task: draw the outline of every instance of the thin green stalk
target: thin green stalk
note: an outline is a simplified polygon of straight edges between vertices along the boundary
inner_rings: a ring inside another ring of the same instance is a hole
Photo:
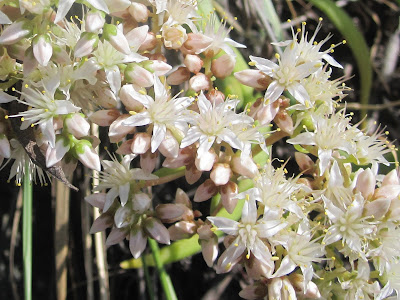
[[[165,270],[164,266],[161,260],[160,253],[160,249],[159,249],[157,241],[154,240],[150,238],[148,240],[152,252],[156,267],[157,271],[158,271],[162,287],[164,291],[167,300],[177,300],[177,297],[171,280],[169,276]]]
[[[24,277],[24,300],[32,300],[32,187],[30,177],[29,161],[27,160],[25,164],[24,176],[23,185],[23,229],[23,255]]]
[[[152,300],[154,299],[154,292],[150,277],[149,270],[147,263],[144,258],[144,256],[141,256],[145,278],[146,284],[146,288],[149,295],[149,299]]]

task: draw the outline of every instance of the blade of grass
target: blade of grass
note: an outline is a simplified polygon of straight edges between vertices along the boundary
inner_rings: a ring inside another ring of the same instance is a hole
[[[23,252],[24,286],[24,300],[32,300],[32,224],[32,186],[30,176],[30,172],[29,161],[30,160],[26,159],[25,165],[23,185],[23,224],[22,232],[23,238]]]
[[[369,100],[372,82],[372,67],[370,59],[370,51],[364,38],[347,13],[336,5],[334,1],[330,0],[307,0],[312,4],[328,16],[328,17],[345,38],[351,50],[356,61],[360,76],[360,101],[363,107],[364,106],[369,104]],[[367,114],[366,109],[361,109],[360,119],[364,118]],[[363,122],[363,128],[366,124],[366,121]]]

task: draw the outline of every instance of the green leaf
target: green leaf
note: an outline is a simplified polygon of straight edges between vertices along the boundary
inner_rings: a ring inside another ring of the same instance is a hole
[[[307,0],[327,15],[332,22],[345,38],[351,50],[356,61],[360,76],[360,85],[361,89],[360,94],[360,101],[362,105],[366,105],[369,103],[369,99],[372,82],[372,68],[370,58],[370,51],[364,38],[347,13],[336,5],[334,1],[330,0]],[[367,113],[366,109],[361,109],[361,117],[363,118]]]

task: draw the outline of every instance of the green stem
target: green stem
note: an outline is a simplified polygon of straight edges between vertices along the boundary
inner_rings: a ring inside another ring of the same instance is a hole
[[[144,256],[141,256],[145,278],[146,284],[146,288],[148,292],[149,296],[149,299],[152,300],[154,299],[154,293],[149,272],[149,269],[147,263],[144,258]]]
[[[32,300],[32,187],[30,179],[30,174],[29,163],[28,158],[25,164],[23,187],[23,239],[23,254],[24,276],[24,290],[25,300]]]
[[[160,249],[159,249],[157,241],[154,240],[150,238],[148,240],[152,252],[156,267],[157,271],[158,271],[162,287],[164,291],[167,300],[177,300],[177,297],[171,280],[169,276],[165,270],[164,266],[161,260],[160,253]]]

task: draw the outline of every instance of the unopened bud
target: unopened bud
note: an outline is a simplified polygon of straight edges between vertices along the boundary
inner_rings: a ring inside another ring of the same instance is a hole
[[[212,103],[216,105],[218,105],[224,102],[225,98],[225,94],[222,92],[216,89],[212,89],[206,94],[206,98]]]
[[[74,149],[78,158],[82,163],[84,165],[90,169],[98,171],[102,170],[101,169],[100,159],[98,155],[94,150],[90,142],[86,140],[81,140],[75,145]]]
[[[33,52],[34,55],[39,64],[46,67],[52,55],[53,51],[49,35],[47,34],[43,34],[45,35],[38,35],[34,38],[32,42]]]
[[[227,184],[229,180],[232,175],[232,171],[229,165],[225,163],[216,163],[218,164],[214,164],[213,170],[211,171],[210,178],[217,186]]]
[[[110,126],[120,115],[120,114],[119,110],[115,109],[111,109],[109,110],[100,110],[93,113],[89,118],[90,121],[100,126]]]
[[[307,155],[303,153],[299,152],[295,152],[295,159],[297,164],[298,164],[300,171],[305,172],[309,174],[314,170],[315,165],[311,158]]]
[[[235,66],[236,61],[234,57],[230,55],[226,54],[225,54],[213,60],[211,66],[211,70],[212,72],[215,77],[223,79],[231,74]]]
[[[196,75],[192,77],[189,81],[189,84],[190,88],[196,92],[198,92],[202,90],[207,90],[209,89],[211,85],[211,81],[210,80],[205,74],[201,73],[197,73]]]
[[[131,63],[126,67],[125,72],[125,78],[128,82],[136,84],[137,86],[144,87],[149,87],[153,86],[154,81],[154,77],[153,74],[144,68],[134,63]]]
[[[134,18],[136,22],[142,22],[142,23],[147,21],[149,14],[149,12],[147,8],[144,4],[140,3],[132,2],[129,8],[128,8],[130,15]]]
[[[103,12],[99,11],[90,11],[86,14],[86,18],[85,27],[86,32],[98,33],[103,27],[105,22],[105,15]]]
[[[131,115],[125,114],[120,116],[110,125],[109,132],[109,136],[111,143],[116,143],[120,141],[124,138],[125,138],[127,134],[133,133],[135,130],[135,126],[133,126],[123,125],[123,122]]]
[[[89,135],[90,125],[80,113],[73,113],[67,115],[64,122],[65,122],[65,126],[71,134],[72,134],[77,138],[81,138]]]
[[[251,157],[247,156],[242,158],[238,156],[234,156],[232,160],[231,165],[232,171],[240,175],[245,176],[249,178],[254,178],[258,172],[258,168]]]
[[[11,45],[16,43],[23,38],[30,34],[30,30],[29,25],[27,22],[23,21],[18,21],[13,23],[5,29],[3,31],[0,37],[0,44],[5,45]]]
[[[103,35],[106,40],[109,41],[112,46],[117,50],[124,54],[129,55],[131,52],[130,47],[128,41],[121,30],[116,26],[112,24],[104,24],[103,29]]]
[[[76,44],[74,53],[75,57],[80,58],[86,56],[87,56],[92,53],[95,48],[97,47],[99,39],[98,35],[94,33],[90,32],[84,32],[79,40]]]
[[[167,204],[160,204],[155,208],[157,216],[163,223],[173,223],[177,221],[182,219],[182,216],[187,209],[188,208],[181,204],[177,204],[169,203]]]
[[[194,53],[200,53],[205,49],[212,44],[213,40],[213,39],[202,34],[198,33],[189,33],[186,42],[184,43],[184,47],[188,50]]]
[[[234,73],[235,78],[241,83],[259,90],[263,90],[267,89],[272,80],[270,77],[258,70],[246,69],[248,70],[245,70]]]
[[[123,86],[120,90],[119,96],[121,101],[124,105],[127,110],[130,111],[135,111],[137,112],[142,110],[143,106],[144,105],[132,97],[132,93],[134,89],[133,85],[129,84]]]
[[[170,85],[178,85],[188,80],[189,80],[190,76],[191,75],[189,70],[185,67],[179,67],[179,68],[170,74],[167,78],[167,83]]]
[[[197,55],[187,54],[184,59],[184,64],[190,72],[197,74],[201,69],[202,68],[204,63],[202,59]]]
[[[221,202],[228,213],[232,214],[237,204],[238,200],[238,199],[234,197],[236,196],[238,192],[238,188],[237,184],[231,181],[228,182],[228,183],[222,186],[220,190],[221,196]]]
[[[294,129],[293,125],[293,121],[292,119],[286,111],[287,110],[280,110],[277,114],[274,119],[274,121],[278,126],[281,130],[289,134],[290,135],[292,134]]]
[[[205,201],[209,199],[213,196],[218,192],[218,190],[216,186],[212,180],[208,179],[206,181],[197,188],[194,198],[193,202],[201,202]]]
[[[132,153],[139,154],[143,154],[147,152],[150,148],[151,142],[151,135],[147,134],[149,133],[140,132],[140,133],[135,134],[131,145],[131,149]]]
[[[355,190],[356,193],[360,191],[364,199],[369,199],[374,194],[376,181],[375,177],[370,168],[367,168],[358,175]]]
[[[148,32],[145,39],[139,48],[139,51],[150,51],[154,49],[157,46],[158,42],[158,41],[154,33],[152,32]]]

